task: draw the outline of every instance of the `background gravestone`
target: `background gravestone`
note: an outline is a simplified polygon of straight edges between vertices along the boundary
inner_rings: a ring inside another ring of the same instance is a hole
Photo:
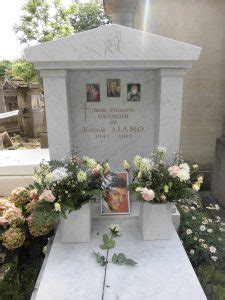
[[[99,160],[109,159],[114,170],[122,169],[120,165],[124,158],[130,160],[137,154],[149,156],[156,144],[167,147],[170,154],[179,149],[180,141],[180,128],[183,86],[183,78],[187,69],[191,67],[193,60],[198,60],[201,48],[115,24],[84,32],[29,48],[25,50],[26,57],[34,63],[36,69],[40,70],[44,85],[50,155],[52,159],[59,159],[68,154],[75,143],[81,155],[93,156]],[[107,79],[120,80],[120,97],[107,97]],[[137,83],[140,88],[140,101],[127,101],[128,85]],[[100,101],[92,102],[87,102],[87,88],[94,84],[100,90]]]

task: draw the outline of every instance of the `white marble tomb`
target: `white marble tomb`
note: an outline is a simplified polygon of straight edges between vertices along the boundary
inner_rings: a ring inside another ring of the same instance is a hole
[[[113,169],[119,171],[124,158],[130,160],[137,154],[149,156],[155,145],[161,145],[167,147],[170,154],[179,149],[183,85],[183,78],[187,70],[192,66],[192,62],[198,60],[202,48],[119,25],[113,24],[73,35],[68,37],[31,47],[25,50],[25,55],[27,59],[34,63],[35,68],[40,71],[44,84],[50,154],[51,159],[59,159],[68,154],[75,143],[80,154],[92,156],[99,160],[110,159]],[[133,102],[127,101],[127,87],[128,83],[137,83],[141,85],[141,101]],[[107,79],[119,79],[121,88],[120,97],[111,98],[107,97]],[[100,85],[100,102],[87,102],[86,85],[91,83]]]
[[[50,156],[51,159],[60,159],[69,153],[75,143],[78,148],[78,153],[95,157],[99,160],[109,159],[113,170],[120,171],[123,159],[131,160],[135,154],[149,156],[156,145],[166,146],[170,155],[179,148],[183,85],[183,77],[194,61],[199,59],[202,48],[122,26],[113,24],[25,49],[25,57],[35,64],[35,68],[39,70],[44,83]],[[35,300],[102,299],[106,300],[167,299],[171,300],[184,299],[206,300],[205,296],[174,228],[171,223],[171,239],[158,241],[143,241],[138,224],[140,214],[133,214],[136,203],[131,202],[131,216],[101,217],[99,212],[91,218],[91,238],[89,243],[63,244],[60,239],[60,233],[58,229],[39,282],[38,288],[34,295]],[[110,223],[120,223],[123,234],[115,249],[116,252],[123,251],[139,263],[133,268],[108,265],[107,272],[97,264],[91,252],[98,249],[101,237]],[[127,84],[141,84],[141,101],[133,102],[127,101]],[[107,79],[120,79],[120,97],[111,98],[107,97]],[[100,88],[100,102],[87,102],[86,84],[97,84]],[[104,285],[104,273],[106,281]],[[102,296],[104,286],[104,296]]]

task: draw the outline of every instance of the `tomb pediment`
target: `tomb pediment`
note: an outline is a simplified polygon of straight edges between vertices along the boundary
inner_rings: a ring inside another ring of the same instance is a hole
[[[97,63],[102,62],[106,63],[110,61],[118,62],[122,65],[126,59],[126,66],[130,62],[134,63],[136,61],[137,63],[149,61],[171,61],[180,62],[178,61],[188,62],[188,61],[198,60],[202,48],[185,43],[131,28],[115,24],[94,29],[79,33],[63,38],[41,44],[25,49],[26,58],[35,63],[56,62],[85,62],[88,64],[93,61]],[[68,65],[68,69],[72,66]],[[40,65],[38,68],[41,69]]]

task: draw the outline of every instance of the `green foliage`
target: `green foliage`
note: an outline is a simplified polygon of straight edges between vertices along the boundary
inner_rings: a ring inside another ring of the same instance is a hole
[[[118,254],[114,253],[112,257],[112,261],[114,264],[123,265],[129,265],[133,266],[137,264],[134,260],[130,259],[129,259],[124,255],[126,254],[120,253]]]
[[[178,202],[178,207],[181,214],[181,224],[179,230],[179,235],[183,243],[185,249],[190,260],[194,266],[197,266],[208,263],[210,264],[214,264],[218,263],[221,259],[221,252],[222,254],[221,246],[224,239],[223,234],[225,223],[221,222],[219,217],[214,218],[210,216],[205,210],[200,203],[193,200],[187,200]]]
[[[97,2],[88,3],[84,4],[80,4],[77,2],[73,2],[70,9],[71,15],[71,23],[75,31],[75,32],[79,32],[96,28],[100,26],[105,25],[110,23],[110,21],[109,17],[105,15],[103,5]]]
[[[0,281],[0,299],[3,300],[29,300],[33,291],[36,281],[44,258],[38,258],[30,260],[26,259],[28,260],[24,263],[20,263],[14,259],[14,263],[11,264],[11,268],[9,272],[6,276],[3,281]]]
[[[35,228],[37,231],[41,231],[43,227],[48,226],[52,224],[54,225],[58,223],[60,218],[59,214],[54,210],[52,210],[52,204],[46,201],[39,201],[35,206],[32,213],[32,224]]]
[[[4,61],[0,61],[0,77],[4,77],[5,73],[5,71],[11,67],[12,64],[13,63],[7,60],[2,60]]]
[[[38,82],[38,78],[37,73],[34,68],[33,64],[26,61],[24,61],[20,60],[22,61],[17,61],[10,66],[12,67],[8,68],[7,76],[8,74],[10,78],[16,80],[21,80],[26,83],[34,82]]]
[[[120,228],[119,226],[115,224],[111,224],[109,228],[110,233],[111,231],[111,236],[107,235],[109,234],[104,234],[103,237],[103,244],[100,245],[100,249],[105,250],[107,251],[106,256],[102,255],[98,252],[93,252],[96,258],[97,262],[98,263],[102,266],[104,266],[108,263],[109,251],[111,249],[115,247],[115,240],[112,238],[117,237],[120,235]],[[118,254],[114,253],[112,257],[112,263],[120,265],[129,265],[133,266],[137,264],[134,260],[127,258],[124,253],[120,253]]]
[[[97,263],[98,263],[102,266],[104,266],[108,263],[106,258],[103,254],[102,256],[99,252],[94,252],[96,251],[93,252],[96,258]]]
[[[104,250],[110,249],[115,247],[115,240],[111,239],[107,234],[104,234],[103,237],[103,244],[100,245],[100,247],[103,251]]]
[[[208,265],[199,266],[196,270],[198,277],[205,292],[208,300],[225,300],[225,262],[222,262],[224,263],[216,266]]]
[[[28,43],[34,41],[40,42],[41,43],[67,36],[73,33],[98,27],[99,26],[107,24],[110,20],[104,14],[104,10],[101,4],[95,2],[93,3],[81,4],[77,1],[71,3],[67,9],[60,0],[42,1],[44,0],[27,0],[27,1],[23,8],[23,13],[20,18],[20,22],[14,26],[14,31],[18,34],[18,38],[21,43]]]
[[[24,82],[22,83],[38,82],[38,77],[37,73],[34,68],[33,64],[28,62],[24,60],[8,61],[3,61],[0,61],[0,77],[4,77],[5,75],[12,80],[20,80]]]

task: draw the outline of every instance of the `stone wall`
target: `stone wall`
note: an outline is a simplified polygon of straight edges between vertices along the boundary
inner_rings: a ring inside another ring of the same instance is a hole
[[[152,0],[150,1],[140,0],[136,8],[134,18],[134,27],[141,30],[145,30],[155,34],[178,40],[203,47],[199,62],[194,63],[193,67],[187,74],[184,81],[184,89],[182,115],[181,142],[181,148],[183,155],[186,159],[200,163],[203,168],[211,174],[214,157],[216,138],[221,135],[222,113],[225,95],[225,1],[223,0],[188,0]]]

